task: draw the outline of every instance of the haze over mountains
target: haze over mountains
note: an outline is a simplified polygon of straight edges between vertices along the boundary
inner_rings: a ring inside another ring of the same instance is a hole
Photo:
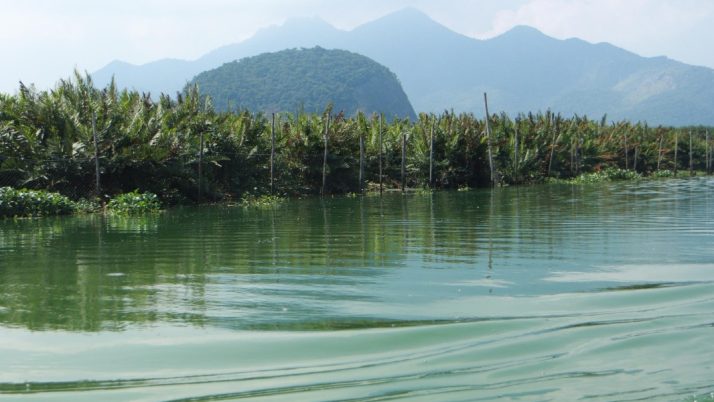
[[[417,10],[409,8],[360,26],[350,31],[342,31],[318,19],[293,19],[280,26],[263,29],[245,41],[216,49],[194,61],[166,59],[139,66],[115,61],[92,75],[96,83],[103,86],[115,75],[118,85],[154,93],[175,93],[198,73],[244,57],[291,48],[319,46],[330,49],[343,49],[370,57],[396,74],[416,111],[437,112],[447,109],[483,114],[482,93],[488,92],[492,110],[515,113],[550,109],[567,115],[575,113],[597,118],[607,113],[609,121],[623,119],[669,125],[714,124],[714,70],[685,64],[662,57],[646,58],[605,43],[593,44],[577,39],[560,40],[549,37],[533,28],[520,26],[490,40],[473,39],[449,30]]]

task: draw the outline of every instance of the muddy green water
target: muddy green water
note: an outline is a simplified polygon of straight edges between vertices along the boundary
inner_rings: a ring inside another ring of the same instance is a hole
[[[714,179],[702,178],[586,186],[542,186],[422,195],[295,200],[273,210],[214,207],[172,210],[156,216],[126,218],[96,216],[0,221],[0,400],[105,401],[205,400],[318,401],[326,400],[383,401],[395,400],[426,401],[518,400],[522,401],[711,400],[714,389]]]

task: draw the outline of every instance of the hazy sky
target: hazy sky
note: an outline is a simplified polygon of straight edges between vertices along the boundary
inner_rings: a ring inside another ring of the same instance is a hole
[[[20,80],[45,88],[52,86],[58,79],[68,77],[75,67],[92,72],[117,59],[139,64],[166,57],[194,59],[219,46],[244,40],[263,27],[280,24],[290,17],[320,17],[339,28],[348,29],[408,6],[418,8],[439,22],[462,34],[480,38],[493,37],[518,24],[530,25],[555,38],[577,37],[593,42],[608,42],[645,56],[664,55],[687,63],[714,67],[714,0],[289,0],[0,0],[0,91],[14,93]]]

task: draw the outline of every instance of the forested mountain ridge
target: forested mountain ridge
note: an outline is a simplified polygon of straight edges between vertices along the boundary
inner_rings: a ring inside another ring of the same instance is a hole
[[[328,104],[332,104],[335,112],[343,112],[351,117],[359,111],[369,114],[378,112],[390,117],[398,117],[416,119],[416,115],[396,76],[385,67],[364,56],[342,50],[329,50],[316,47],[309,49],[292,49],[250,57],[228,63],[218,68],[201,73],[192,80],[189,85],[197,84],[202,94],[210,96],[217,111],[247,109],[256,112],[302,111],[319,114]]]
[[[99,85],[105,85],[114,75],[119,85],[144,91],[173,93],[185,86],[186,82],[198,73],[244,57],[291,48],[318,46],[343,49],[364,55],[387,67],[397,75],[416,111],[434,112],[452,109],[457,112],[472,112],[483,115],[482,92],[488,92],[494,110],[515,113],[550,109],[567,115],[578,114],[599,118],[607,113],[609,120],[625,119],[667,125],[714,124],[714,70],[685,64],[663,57],[645,58],[606,43],[594,44],[578,39],[559,40],[547,36],[533,28],[519,26],[493,39],[477,40],[452,31],[412,8],[391,14],[348,31],[339,30],[318,19],[291,20],[280,26],[263,29],[245,41],[219,48],[194,61],[162,60],[141,66],[115,62],[95,73],[94,78]]]

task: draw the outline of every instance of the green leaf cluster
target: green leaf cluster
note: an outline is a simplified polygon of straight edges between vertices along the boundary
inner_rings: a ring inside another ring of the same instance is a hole
[[[140,193],[136,190],[131,192],[118,195],[109,201],[107,205],[107,210],[112,213],[122,215],[127,215],[148,213],[157,212],[161,209],[161,204],[157,195],[149,192]]]
[[[39,190],[17,189],[9,187],[2,187],[0,190],[0,217],[17,217],[46,216],[70,214],[75,211],[75,204],[68,198],[60,194]]]

